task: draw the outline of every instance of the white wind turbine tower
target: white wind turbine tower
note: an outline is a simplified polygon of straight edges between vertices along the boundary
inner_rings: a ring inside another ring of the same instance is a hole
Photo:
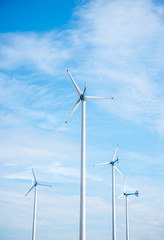
[[[37,181],[34,173],[33,169],[32,167],[32,172],[34,179],[34,183],[32,187],[30,189],[25,195],[26,197],[30,191],[31,193],[31,191],[34,187],[34,205],[33,216],[33,220],[32,235],[32,240],[35,240],[36,224],[36,212],[37,196],[37,188],[38,184],[40,186],[51,187],[53,186],[38,183]]]
[[[66,122],[67,123],[70,118],[75,111],[79,104],[82,103],[82,108],[81,127],[81,178],[80,197],[80,234],[79,239],[81,240],[85,240],[86,238],[86,228],[85,230],[86,224],[86,209],[85,202],[86,204],[85,195],[86,195],[85,190],[85,178],[86,180],[85,166],[86,162],[85,157],[85,137],[86,133],[85,128],[85,104],[87,99],[114,99],[110,97],[98,97],[86,96],[86,86],[84,89],[83,94],[77,85],[75,81],[71,75],[67,69],[67,71],[79,95],[79,98],[76,104]]]
[[[118,156],[116,160],[115,161],[115,156],[118,148],[118,144],[114,153],[112,161],[98,164],[97,164],[93,166],[107,165],[111,164],[112,166],[112,240],[116,240],[116,221],[115,206],[115,168],[117,171],[121,176],[121,177],[125,178],[119,170],[115,165],[116,161],[118,164]]]
[[[128,212],[128,201],[130,201],[128,197],[132,195],[133,195],[137,197],[139,196],[139,194],[138,190],[132,193],[127,193],[126,190],[126,184],[124,188],[124,193],[122,194],[121,195],[119,198],[123,196],[125,196],[126,211],[126,240],[129,240],[129,227]]]

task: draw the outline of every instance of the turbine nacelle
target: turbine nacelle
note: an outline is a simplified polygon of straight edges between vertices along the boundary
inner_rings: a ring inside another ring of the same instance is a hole
[[[83,101],[87,100],[86,99],[86,85],[84,88],[83,94],[80,95],[80,99]]]
[[[123,196],[127,197],[127,198],[132,195],[137,196],[135,197],[139,197],[139,194],[138,189],[136,192],[132,193],[126,193],[124,189],[124,193],[119,196],[118,198],[121,198]],[[128,200],[129,200],[129,199],[128,198]]]
[[[117,159],[113,161],[110,162],[111,165],[115,165],[115,163],[118,163],[119,159],[117,155]]]
[[[136,192],[132,193],[124,193],[124,194],[126,197],[131,195],[135,195],[137,198],[139,195],[138,189]]]
[[[85,87],[83,94],[80,95],[80,99],[83,101],[87,100],[86,99],[86,89]]]

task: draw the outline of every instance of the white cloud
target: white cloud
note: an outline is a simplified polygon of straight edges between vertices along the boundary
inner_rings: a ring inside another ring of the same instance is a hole
[[[118,0],[116,1],[91,1],[76,11],[75,15],[76,19],[76,24],[72,25],[72,29],[67,30],[60,33],[56,32],[44,33],[40,34],[36,33],[17,33],[1,34],[1,53],[0,58],[1,60],[0,69],[16,69],[22,66],[26,69],[34,71],[41,71],[47,74],[53,74],[58,75],[64,67],[66,71],[66,66],[70,66],[73,75],[78,75],[79,80],[85,79],[89,82],[96,84],[94,91],[96,94],[96,89],[99,89],[99,94],[110,95],[114,96],[115,100],[113,104],[104,103],[105,109],[122,118],[138,123],[147,122],[149,127],[151,127],[163,134],[162,122],[164,113],[163,108],[164,99],[162,95],[162,90],[164,87],[160,79],[163,74],[163,41],[164,37],[163,16],[163,6],[157,6],[151,1],[127,1]],[[51,114],[46,114],[49,120],[49,126],[44,122],[39,125],[50,129],[54,121],[54,116]],[[44,113],[35,109],[35,113],[27,110],[26,114],[35,117],[43,118]],[[37,92],[37,87],[31,88]],[[52,98],[47,99],[51,104]],[[38,91],[43,93],[43,88]],[[105,88],[104,92],[100,91]],[[34,104],[37,106],[38,102]]]
[[[28,68],[45,72],[49,74],[54,74],[60,66],[62,62],[69,58],[70,51],[63,47],[61,41],[58,40],[58,32],[53,32],[45,34],[40,34],[32,32],[28,33],[9,33],[1,35],[1,60],[0,68],[9,70],[25,66]]]
[[[22,126],[26,122],[27,125],[33,122],[38,121],[38,125],[41,128],[50,129],[54,128],[55,125],[61,127],[58,124],[61,120],[60,114],[61,115],[63,110],[64,98],[62,95],[58,95],[60,91],[53,82],[53,88],[50,82],[40,85],[37,81],[38,76],[17,76],[17,78],[6,74],[0,73],[0,91],[1,119],[1,123],[5,126]],[[61,110],[59,114],[59,112],[59,106]],[[58,111],[55,111],[57,107]]]
[[[80,28],[79,32],[80,38],[84,45],[87,46],[88,54],[84,53],[86,58],[84,64],[82,64],[81,69],[85,69],[86,74],[82,74],[86,78],[95,81],[100,92],[102,88],[100,82],[100,80],[106,90],[103,94],[113,94],[116,100],[113,104],[104,103],[106,110],[128,120],[131,120],[137,123],[147,122],[151,125],[155,125],[159,126],[157,118],[163,120],[163,106],[164,100],[161,94],[161,90],[164,86],[161,78],[159,86],[157,81],[163,74],[163,46],[164,33],[163,20],[163,6],[156,6],[150,1],[96,1],[90,3],[80,11]]]

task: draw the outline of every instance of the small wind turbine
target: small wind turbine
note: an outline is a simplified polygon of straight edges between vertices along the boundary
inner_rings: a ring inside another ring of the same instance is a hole
[[[139,195],[139,194],[138,190],[132,193],[126,193],[126,184],[124,188],[124,193],[122,194],[121,195],[119,198],[123,196],[125,196],[126,211],[126,240],[129,240],[129,227],[128,212],[128,201],[130,201],[128,197],[131,195],[135,195],[137,198]]]
[[[36,224],[36,212],[37,196],[37,187],[38,185],[47,187],[51,187],[53,186],[38,183],[35,176],[33,169],[32,167],[32,173],[34,178],[34,182],[32,187],[30,189],[25,195],[26,196],[30,193],[33,188],[34,188],[34,204],[33,217],[33,221],[32,236],[32,240],[35,240]]]
[[[82,109],[81,128],[81,178],[80,197],[80,236],[80,240],[85,240],[86,236],[86,232],[85,227],[86,223],[85,222],[86,214],[85,201],[85,160],[85,134],[86,136],[85,127],[85,104],[87,99],[114,99],[111,97],[100,97],[86,96],[86,86],[84,89],[83,94],[77,85],[75,81],[71,75],[67,69],[67,71],[79,95],[79,98],[77,102],[70,115],[65,123],[67,123],[70,118],[77,108],[80,103],[82,103]]]
[[[118,164],[118,156],[116,160],[115,161],[115,156],[118,148],[118,144],[114,153],[112,161],[99,164],[94,165],[94,166],[107,165],[111,164],[112,166],[112,240],[116,240],[116,224],[115,209],[115,168],[121,176],[121,177],[125,178],[119,170],[115,165],[116,161]]]

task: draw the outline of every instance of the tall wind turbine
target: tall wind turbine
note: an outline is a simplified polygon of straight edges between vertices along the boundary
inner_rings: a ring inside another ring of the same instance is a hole
[[[128,212],[128,201],[129,201],[128,197],[131,195],[133,195],[137,197],[139,196],[139,194],[138,190],[132,193],[126,193],[126,186],[125,184],[124,192],[119,198],[123,196],[125,196],[126,211],[126,240],[129,240],[129,227]]]
[[[33,169],[32,167],[32,172],[34,179],[34,183],[32,187],[30,189],[25,195],[26,196],[30,193],[33,188],[34,188],[34,205],[33,216],[33,220],[32,235],[32,240],[35,240],[36,224],[36,212],[37,196],[37,187],[38,185],[47,187],[51,187],[53,186],[38,183],[35,176]]]
[[[86,195],[85,190],[85,178],[86,180],[85,166],[86,162],[85,157],[85,137],[86,133],[85,128],[85,104],[87,99],[112,99],[114,98],[104,97],[100,97],[86,96],[86,86],[84,89],[83,94],[81,91],[73,78],[68,70],[67,71],[79,95],[79,98],[76,104],[66,122],[67,123],[70,118],[77,108],[80,103],[82,103],[82,108],[81,127],[81,178],[80,197],[80,234],[79,239],[81,240],[85,240],[86,238],[86,228],[85,230],[86,224],[86,209],[85,202],[86,204],[85,195]]]
[[[114,153],[112,161],[98,164],[97,164],[93,166],[107,165],[111,164],[112,166],[112,240],[116,240],[116,223],[115,208],[115,168],[117,171],[121,176],[121,177],[125,178],[119,170],[115,165],[115,163],[118,163],[118,156],[116,160],[115,161],[115,156],[118,148],[118,144]]]

